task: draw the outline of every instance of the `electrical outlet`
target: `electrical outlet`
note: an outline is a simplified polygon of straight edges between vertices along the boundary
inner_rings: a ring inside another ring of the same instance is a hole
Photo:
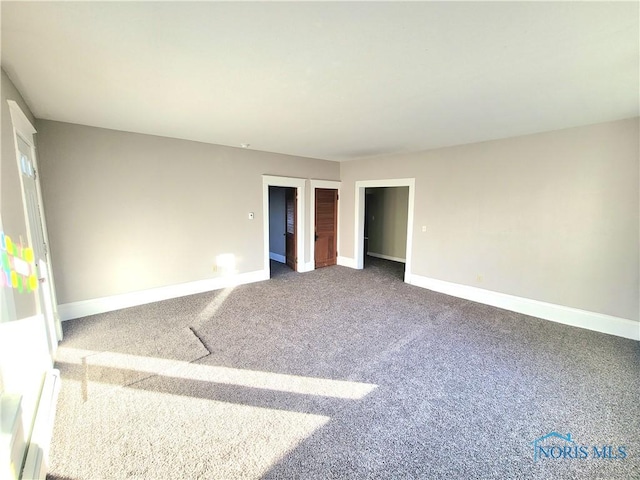
[[[213,272],[217,272],[218,271],[218,267],[215,263],[212,268]]]
[[[482,283],[483,281],[483,275],[479,274],[477,276],[477,281],[478,283]]]

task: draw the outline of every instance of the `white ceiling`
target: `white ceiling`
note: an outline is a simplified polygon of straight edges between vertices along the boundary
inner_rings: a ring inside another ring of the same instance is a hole
[[[253,149],[340,161],[391,153],[423,150],[639,116],[639,3],[541,2],[319,3],[107,2],[2,3],[2,65],[38,118],[235,146],[248,142]]]

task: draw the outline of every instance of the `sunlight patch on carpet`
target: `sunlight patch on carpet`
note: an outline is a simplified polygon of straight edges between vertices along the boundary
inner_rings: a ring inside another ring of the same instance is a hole
[[[188,380],[192,380],[291,393],[354,400],[362,399],[376,388],[375,384],[319,378],[207,365],[197,364],[181,361],[111,352],[99,352],[63,347],[59,347],[56,361],[72,364],[85,364],[90,372],[92,368],[110,369],[114,371],[134,372],[140,375],[159,375]]]
[[[235,285],[221,290],[210,303],[198,314],[195,326],[199,327],[201,323],[211,319],[216,313],[220,308],[227,298],[233,291],[235,289]]]
[[[231,403],[154,391],[124,389],[95,399],[60,412],[56,427],[55,458],[59,459],[55,469],[57,473],[63,472],[70,478],[93,478],[97,470],[111,478],[259,478],[274,465],[330,420],[328,416]],[[77,381],[66,380],[67,395],[80,387]],[[112,471],[104,471],[104,465],[109,465]]]

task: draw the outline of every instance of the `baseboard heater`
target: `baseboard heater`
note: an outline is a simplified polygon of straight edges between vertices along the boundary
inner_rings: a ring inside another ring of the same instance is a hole
[[[29,444],[27,448],[27,454],[22,472],[20,478],[26,480],[45,480],[49,464],[49,451],[53,430],[57,401],[61,383],[59,370],[52,369],[46,373]]]

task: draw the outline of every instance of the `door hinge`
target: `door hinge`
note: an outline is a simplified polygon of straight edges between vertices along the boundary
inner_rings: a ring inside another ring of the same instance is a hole
[[[46,242],[43,242],[43,250],[45,255],[48,255],[49,251],[48,253],[48,246]]]

